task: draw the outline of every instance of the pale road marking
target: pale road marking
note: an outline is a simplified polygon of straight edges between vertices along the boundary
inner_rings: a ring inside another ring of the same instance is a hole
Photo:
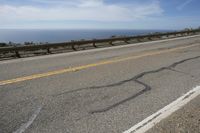
[[[186,39],[193,38],[200,36],[200,35],[194,35],[192,36],[180,37],[168,39],[154,41],[146,42],[137,43],[133,44],[123,45],[111,47],[96,49],[92,49],[81,51],[66,53],[55,54],[49,55],[38,56],[25,58],[18,59],[5,61],[0,61],[0,64],[17,63],[17,62],[28,61],[43,59],[45,59],[57,57],[61,57],[73,55],[88,53],[94,52],[98,52],[108,50],[113,50],[122,48],[126,48],[142,45],[161,43],[171,41]]]
[[[180,50],[185,49],[196,46],[199,46],[199,44],[191,44],[193,45],[179,47],[175,48],[168,49],[166,50],[162,50],[154,52],[148,52],[144,54],[134,56],[130,56],[125,58],[114,59],[105,61],[97,62],[98,63],[89,64],[81,66],[74,67],[70,68],[66,68],[58,70],[48,72],[44,73],[31,75],[29,76],[21,77],[13,79],[6,80],[0,81],[0,86],[10,84],[21,82],[25,81],[30,80],[41,78],[47,77],[60,74],[71,72],[77,71],[81,70],[95,67],[103,65],[106,65],[114,63],[122,62],[124,61],[137,59],[145,57],[157,55],[167,53],[176,51]]]
[[[126,131],[122,132],[125,133],[144,133],[160,122],[162,120],[166,118],[176,111],[178,110],[195,98],[199,95],[200,95],[200,86],[197,86],[176,100],[174,101],[170,104],[166,106],[157,112],[153,114],[137,124],[132,127]]]
[[[22,126],[21,124],[21,127],[12,133],[22,133],[32,124],[39,114],[42,108],[43,107],[40,107],[38,108],[37,109],[29,119],[29,121],[28,122],[23,124]]]

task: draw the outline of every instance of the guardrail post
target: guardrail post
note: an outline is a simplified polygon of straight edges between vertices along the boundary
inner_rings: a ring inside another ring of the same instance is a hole
[[[50,48],[47,48],[47,53],[51,54],[49,53],[51,53]]]
[[[21,57],[18,51],[15,51],[15,53],[16,57],[21,58]]]
[[[114,44],[113,45],[112,41],[110,41],[109,44],[113,46]]]
[[[96,43],[94,42],[92,43],[95,48],[97,48]]]
[[[75,51],[77,51],[76,47],[75,49],[75,44],[72,44],[72,49]]]

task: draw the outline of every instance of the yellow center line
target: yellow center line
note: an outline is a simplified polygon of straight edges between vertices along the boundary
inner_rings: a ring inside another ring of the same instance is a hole
[[[138,59],[144,57],[156,55],[172,52],[180,50],[185,49],[196,46],[199,46],[199,44],[194,44],[192,45],[179,47],[165,50],[150,52],[144,54],[133,56],[127,57],[125,58],[115,59],[104,61],[99,62],[85,65],[69,68],[67,68],[59,70],[52,71],[44,73],[31,75],[30,76],[26,76],[13,79],[0,81],[0,86],[5,85],[21,82],[36,79],[51,76],[66,73],[81,70],[98,66],[109,64],[116,63],[133,59]]]

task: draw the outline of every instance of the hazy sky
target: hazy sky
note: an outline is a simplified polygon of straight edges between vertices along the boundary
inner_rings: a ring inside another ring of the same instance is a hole
[[[181,29],[187,27],[200,27],[200,0],[0,0],[0,28],[64,28],[77,29],[81,28],[86,29],[141,29]]]

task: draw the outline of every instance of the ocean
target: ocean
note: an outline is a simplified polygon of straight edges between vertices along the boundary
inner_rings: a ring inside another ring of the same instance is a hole
[[[73,40],[90,39],[95,39],[108,38],[112,36],[130,36],[137,35],[146,34],[154,32],[169,32],[169,30],[88,30],[69,30],[65,29],[61,30],[50,30],[36,29],[32,30],[24,29],[0,29],[0,42],[8,43],[9,42],[19,43],[30,42],[38,43],[42,42],[43,43],[47,42],[49,43],[60,42],[64,42]]]

